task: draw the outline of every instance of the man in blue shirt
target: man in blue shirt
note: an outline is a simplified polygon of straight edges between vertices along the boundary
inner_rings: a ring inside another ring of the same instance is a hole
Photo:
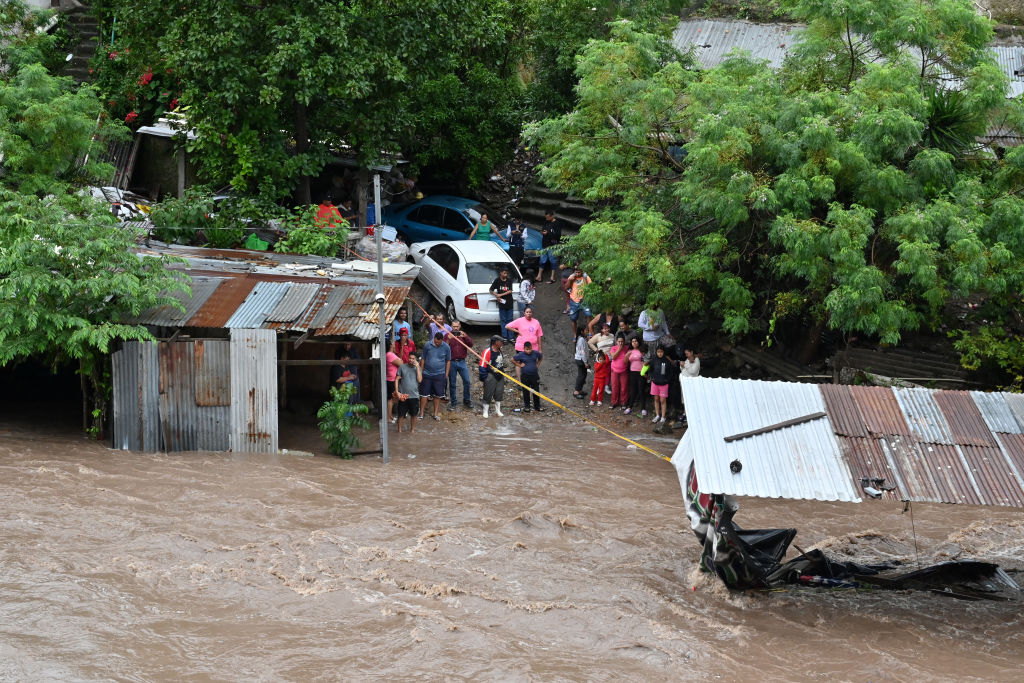
[[[538,411],[543,411],[539,394],[539,369],[543,356],[541,352],[533,350],[531,342],[524,342],[523,350],[515,354],[512,359],[513,363],[520,369],[520,381],[527,387],[522,389],[523,405],[523,413],[530,413],[530,389],[533,389],[533,408]]]
[[[451,361],[451,350],[448,344],[443,341],[444,336],[443,332],[436,332],[431,341],[425,344],[421,352],[423,360],[422,375],[422,382],[420,388],[420,419],[425,418],[425,409],[428,398],[433,398],[433,419],[440,420],[439,411],[440,400],[445,396],[447,380],[450,371]]]

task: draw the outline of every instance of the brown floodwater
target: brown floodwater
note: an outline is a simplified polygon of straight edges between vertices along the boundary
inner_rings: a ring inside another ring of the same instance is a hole
[[[513,417],[424,424],[415,436],[394,436],[389,466],[368,455],[347,461],[324,455],[138,454],[115,451],[82,439],[72,427],[0,415],[0,492],[3,509],[0,554],[0,680],[321,680],[395,678],[514,680],[814,680],[871,681],[1020,680],[1024,654],[1022,603],[962,602],[927,593],[796,588],[763,593],[731,593],[695,568],[700,551],[689,529],[676,473],[669,464],[585,427]],[[746,527],[795,526],[798,545],[857,560],[916,559],[911,521],[900,505],[793,502],[744,499],[737,521]],[[1018,510],[917,504],[913,521],[922,562],[955,557],[997,561],[1010,570],[1024,570],[1024,515]],[[644,443],[670,454],[674,441],[643,433]]]

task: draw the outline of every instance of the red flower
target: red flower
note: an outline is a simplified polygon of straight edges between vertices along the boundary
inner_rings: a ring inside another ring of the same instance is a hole
[[[109,53],[109,59],[114,60],[117,58],[118,54],[116,51]]]
[[[138,117],[138,112],[132,111],[127,114],[125,118],[125,122],[129,124],[133,123]]]
[[[174,98],[170,103],[169,106],[171,110],[173,110],[177,108],[178,104],[178,98]]]
[[[150,83],[153,77],[153,74],[151,70],[147,70],[138,80],[138,85],[146,85]]]

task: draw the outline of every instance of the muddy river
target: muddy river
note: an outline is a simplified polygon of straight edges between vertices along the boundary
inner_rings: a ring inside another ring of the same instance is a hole
[[[1020,680],[1024,655],[1024,620],[1020,603],[969,603],[920,592],[795,589],[734,595],[695,569],[699,549],[687,525],[679,485],[672,466],[591,429],[511,415],[472,432],[428,420],[415,435],[395,436],[389,466],[370,455],[347,461],[325,455],[276,457],[229,454],[130,454],[81,439],[74,425],[0,414],[0,493],[3,511],[0,553],[0,680],[339,680],[395,678],[513,680]],[[745,499],[737,521],[744,526],[798,526],[797,544],[860,560],[895,558],[915,562],[914,532],[922,562],[954,557],[988,558],[1014,570],[1024,568],[1024,515],[1013,510],[917,505],[913,524],[900,505],[798,503]],[[671,454],[673,440],[644,434],[645,443]]]

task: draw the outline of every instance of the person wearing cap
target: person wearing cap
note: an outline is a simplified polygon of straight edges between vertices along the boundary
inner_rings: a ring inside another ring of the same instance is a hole
[[[427,399],[433,399],[433,420],[440,420],[439,410],[440,400],[445,397],[447,380],[451,367],[451,350],[448,344],[444,342],[444,336],[443,332],[436,332],[431,341],[425,344],[422,350],[422,382],[420,386],[420,418],[424,418]]]
[[[491,336],[489,347],[481,354],[479,366],[479,377],[484,384],[483,401],[483,417],[488,418],[490,403],[494,402],[496,415],[502,418],[501,405],[504,388],[504,376],[495,370],[505,371],[505,363],[502,350],[504,339],[498,335]]]
[[[329,193],[328,193],[319,205],[315,220],[315,224],[320,228],[331,229],[337,228],[343,225],[343,219],[338,209],[334,206],[333,199]]]
[[[397,340],[394,347],[394,353],[402,359],[403,363],[408,361],[411,353],[416,351],[416,345],[412,340],[410,334],[410,330],[406,328],[400,328]]]

